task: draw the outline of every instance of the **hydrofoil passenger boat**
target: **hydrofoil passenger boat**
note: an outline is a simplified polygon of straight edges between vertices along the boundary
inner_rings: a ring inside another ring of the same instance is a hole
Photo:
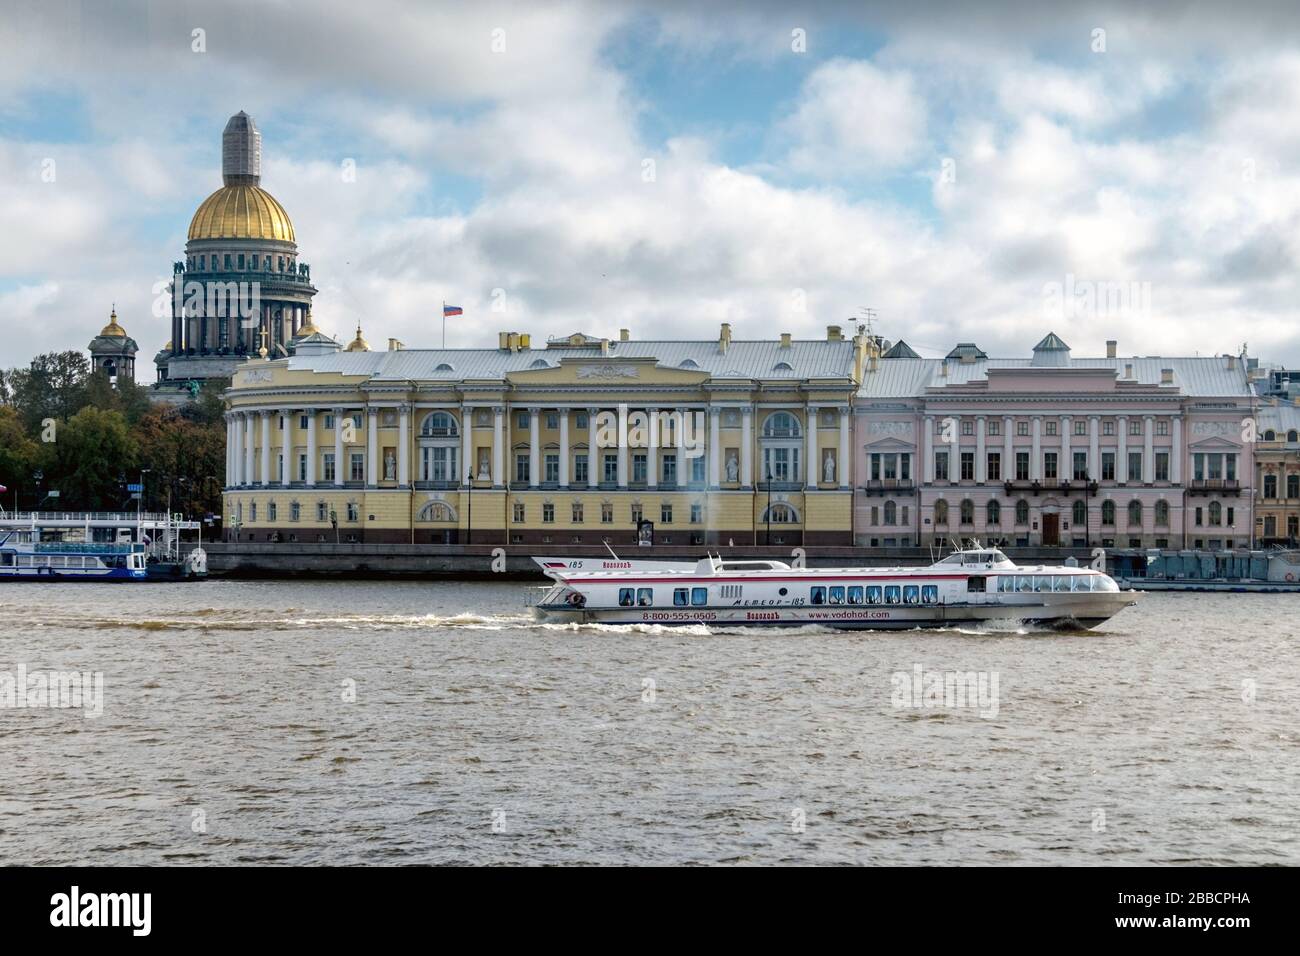
[[[544,621],[588,623],[790,627],[810,624],[843,629],[892,629],[979,624],[990,620],[1009,620],[1060,628],[1092,628],[1138,600],[1135,592],[1121,592],[1116,582],[1101,571],[1075,566],[1018,566],[997,549],[976,546],[959,550],[926,568],[796,568],[771,560],[725,560],[711,555],[688,569],[653,569],[589,570],[582,568],[547,568],[555,583],[534,607],[535,616]]]

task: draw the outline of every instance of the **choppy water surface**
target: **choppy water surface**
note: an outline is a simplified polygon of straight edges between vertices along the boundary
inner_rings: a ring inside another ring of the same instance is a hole
[[[0,709],[0,863],[970,863],[1300,863],[1299,595],[1150,594],[1099,631],[1079,634],[930,631],[886,633],[537,626],[526,614],[530,588],[522,584],[212,581],[194,585],[0,584],[0,676],[18,667],[104,673],[103,715],[52,709]],[[925,672],[980,672],[998,680],[996,716],[972,707],[898,707],[918,665]]]

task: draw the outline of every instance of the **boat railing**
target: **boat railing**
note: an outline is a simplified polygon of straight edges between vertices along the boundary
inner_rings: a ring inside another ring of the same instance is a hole
[[[65,554],[109,554],[113,555],[128,554],[134,551],[143,551],[144,545],[134,543],[82,543],[60,542],[41,542],[34,545],[34,549],[36,553]]]

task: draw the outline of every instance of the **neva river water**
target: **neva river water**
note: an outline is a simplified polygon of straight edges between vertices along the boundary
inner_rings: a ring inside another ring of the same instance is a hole
[[[929,631],[878,633],[667,630],[656,627],[540,627],[526,614],[531,588],[522,583],[213,582],[192,585],[0,584],[0,678],[16,669],[103,672],[103,715],[51,708],[0,709],[0,862],[7,864],[461,863],[1298,864],[1300,858],[1300,595],[1149,594],[1099,631],[1079,634]],[[919,672],[977,672],[997,681],[996,707],[904,707]]]

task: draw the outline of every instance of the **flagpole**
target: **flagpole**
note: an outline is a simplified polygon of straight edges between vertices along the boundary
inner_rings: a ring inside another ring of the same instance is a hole
[[[445,304],[445,298],[442,302],[442,347],[445,351],[445,323],[446,319]]]

